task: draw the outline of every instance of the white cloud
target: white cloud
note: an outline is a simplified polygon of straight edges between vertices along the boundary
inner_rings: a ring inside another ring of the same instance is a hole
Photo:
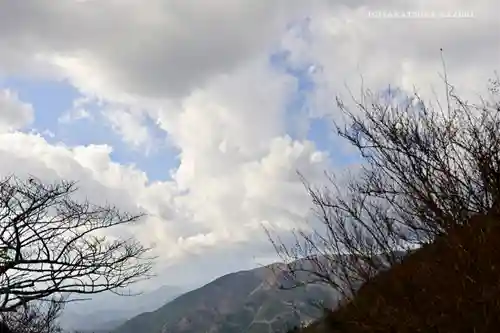
[[[335,2],[326,2],[315,11],[310,18],[308,43],[291,35],[283,40],[284,47],[291,51],[293,61],[300,63],[313,63],[318,70],[313,73],[318,87],[312,109],[316,112],[332,111],[332,97],[340,93],[349,100],[346,84],[358,98],[361,84],[366,88],[375,89],[385,88],[390,84],[412,92],[415,87],[428,98],[432,100],[433,88],[441,98],[445,90],[442,80],[443,68],[440,49],[442,49],[448,78],[465,97],[477,98],[476,94],[484,92],[485,83],[500,66],[500,25],[495,14],[500,8],[499,2],[485,0],[472,3],[458,0],[439,1],[423,0],[419,1],[356,1],[349,7],[336,7]],[[451,12],[468,11],[475,15],[471,18],[436,18],[372,19],[368,13],[378,10],[399,13],[412,12]]]
[[[203,83],[213,75],[237,67],[279,36],[291,14],[295,12],[296,0],[280,0],[274,1],[218,0],[207,2],[150,0],[147,5],[138,0],[118,1],[114,0],[79,2],[62,0],[53,0],[47,4],[29,0],[20,2],[1,1],[0,6],[0,33],[2,37],[0,49],[13,56],[8,62],[10,66],[19,69],[35,59],[51,62],[51,68],[83,90],[105,97],[125,98],[129,96],[142,96],[159,97],[183,95]]]
[[[135,112],[128,110],[109,107],[103,110],[103,114],[112,127],[123,139],[127,143],[136,148],[143,146],[147,146],[148,151],[150,148],[152,138],[151,138],[147,127],[143,124],[144,118],[143,114],[140,112]]]
[[[293,140],[285,134],[285,105],[288,97],[296,87],[295,79],[270,69],[266,59],[262,57],[248,67],[214,79],[207,85],[183,99],[176,113],[159,112],[160,125],[169,132],[172,142],[181,150],[180,165],[173,175],[173,181],[148,183],[147,175],[136,169],[112,162],[110,155],[113,149],[107,145],[69,147],[62,145],[52,146],[41,137],[31,134],[13,133],[0,139],[0,146],[5,158],[11,161],[0,170],[0,175],[15,172],[21,175],[32,173],[46,180],[61,178],[78,179],[82,185],[82,190],[92,201],[117,203],[125,210],[142,210],[149,214],[147,221],[131,230],[147,243],[156,245],[160,259],[159,268],[200,253],[225,248],[232,248],[238,244],[266,240],[261,225],[265,220],[279,229],[288,229],[300,222],[309,209],[308,200],[296,173],[297,168],[315,177],[327,167],[326,157],[316,151],[313,143],[302,140]],[[141,134],[137,128],[128,129],[131,136]],[[15,168],[20,163],[26,168]],[[132,126],[139,125],[131,120]]]
[[[33,110],[31,105],[20,101],[16,93],[7,89],[0,89],[0,133],[7,131],[22,129],[32,122],[34,117]]]
[[[86,119],[93,119],[93,117],[90,112],[89,113],[86,109],[79,107],[81,108],[75,108],[68,111],[62,114],[58,119],[59,122],[65,124],[71,123],[79,120]]]
[[[278,138],[262,161],[241,166],[232,174],[224,175],[211,179],[203,178],[191,187],[189,193],[183,195],[174,182],[148,183],[146,174],[134,168],[113,163],[110,158],[111,148],[107,146],[80,146],[72,148],[61,145],[50,145],[40,135],[17,133],[0,134],[0,158],[5,161],[0,168],[0,175],[14,174],[24,177],[34,175],[48,182],[60,179],[74,179],[79,181],[81,196],[98,203],[111,202],[124,210],[133,212],[144,211],[149,215],[143,223],[125,230],[114,232],[137,235],[145,244],[156,244],[156,254],[161,254],[160,269],[171,260],[177,262],[190,254],[215,248],[228,248],[239,242],[246,242],[263,238],[261,222],[267,220],[279,227],[290,227],[291,222],[300,222],[300,217],[307,213],[308,207],[305,194],[293,175],[295,167],[301,164],[307,168],[310,162],[320,171],[324,166],[321,159],[316,159],[313,144],[294,142],[288,138]],[[278,174],[284,179],[270,179]],[[241,189],[241,195],[235,196],[237,188]]]

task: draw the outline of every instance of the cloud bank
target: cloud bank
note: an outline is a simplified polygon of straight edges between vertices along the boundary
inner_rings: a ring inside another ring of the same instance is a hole
[[[0,0],[0,159],[0,174],[34,175],[45,180],[70,179],[78,180],[83,193],[95,202],[111,202],[126,210],[147,212],[148,216],[140,224],[114,232],[134,234],[148,244],[155,245],[155,253],[159,256],[157,271],[164,283],[197,283],[222,273],[254,265],[255,257],[268,258],[273,254],[262,230],[263,224],[283,233],[304,223],[310,212],[310,202],[297,175],[297,169],[311,182],[321,182],[324,170],[350,163],[345,157],[346,149],[341,143],[318,138],[314,122],[338,116],[334,101],[336,95],[348,96],[348,87],[356,94],[362,84],[368,88],[381,89],[390,84],[411,92],[415,84],[426,96],[443,90],[439,75],[444,55],[448,78],[470,97],[484,90],[487,80],[500,65],[500,25],[495,15],[498,1],[422,1],[232,0],[199,1],[155,0],[19,1]],[[39,86],[54,81],[72,87],[80,95],[68,110],[59,110],[57,125],[70,129],[86,120],[80,143],[69,143],[56,134],[50,138],[43,134],[55,128],[37,128],[37,121],[48,117],[48,110],[38,110],[34,102],[21,99],[22,87],[16,92],[10,83],[12,79],[37,81]],[[152,180],[148,168],[117,160],[117,142],[93,142],[94,131],[102,125],[132,152],[166,154],[153,166],[165,176],[160,180]],[[472,14],[466,17],[457,17],[460,11]]]

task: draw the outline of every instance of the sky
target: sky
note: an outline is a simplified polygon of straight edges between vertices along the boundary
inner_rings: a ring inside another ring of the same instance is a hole
[[[156,277],[143,286],[201,284],[226,273],[267,263],[276,257],[262,227],[268,226],[281,236],[304,224],[311,214],[311,203],[296,172],[300,171],[310,182],[321,184],[326,170],[339,172],[359,163],[357,156],[332,132],[332,119],[341,119],[334,97],[360,91],[361,86],[382,92],[390,85],[410,94],[416,88],[426,99],[442,93],[443,57],[448,78],[466,96],[475,96],[486,88],[487,81],[500,66],[500,3],[496,0],[397,0],[21,0],[0,0],[0,175],[34,176],[49,182],[65,179],[78,180],[80,189],[94,203],[111,203],[126,211],[148,213],[138,224],[109,231],[111,235],[133,235],[146,245],[154,247]]]

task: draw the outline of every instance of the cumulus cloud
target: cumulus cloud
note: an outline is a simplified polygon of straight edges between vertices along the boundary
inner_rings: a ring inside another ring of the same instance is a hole
[[[70,123],[84,119],[93,119],[93,115],[86,109],[86,105],[93,100],[88,97],[81,97],[74,100],[72,104],[72,108],[63,113],[58,119],[58,123],[66,124]]]
[[[112,147],[103,145],[69,147],[62,144],[54,146],[34,134],[14,133],[4,136],[0,146],[9,164],[3,166],[1,174],[15,172],[21,175],[34,174],[48,181],[60,178],[81,180],[82,192],[94,201],[117,203],[124,210],[141,210],[148,214],[147,220],[133,228],[133,233],[149,244],[156,245],[156,253],[161,255],[160,267],[184,260],[198,254],[265,239],[262,223],[287,230],[301,223],[309,208],[308,200],[296,173],[297,167],[312,177],[320,176],[328,164],[326,155],[317,151],[313,142],[293,139],[286,134],[285,120],[286,114],[285,106],[287,98],[297,86],[294,78],[272,70],[266,60],[261,58],[251,66],[220,77],[183,99],[176,113],[158,112],[160,126],[168,132],[172,141],[180,150],[180,164],[173,174],[171,181],[150,183],[146,174],[132,167],[114,163],[111,158]],[[132,129],[129,134],[134,135],[139,131]],[[15,168],[20,163],[27,168]]]
[[[115,108],[109,108],[102,111],[105,117],[115,131],[120,134],[124,141],[134,147],[147,146],[151,145],[151,138],[147,127],[143,123],[143,117],[141,113],[133,112],[125,109]]]
[[[30,104],[20,101],[16,93],[8,89],[0,89],[0,133],[7,131],[11,131],[21,129],[30,124],[33,120],[34,114],[32,106]]]

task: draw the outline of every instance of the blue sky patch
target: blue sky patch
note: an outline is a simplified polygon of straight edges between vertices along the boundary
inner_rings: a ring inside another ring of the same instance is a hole
[[[150,181],[166,180],[171,178],[169,171],[179,165],[177,157],[178,151],[167,144],[166,133],[159,128],[153,120],[146,118],[145,124],[154,140],[154,146],[147,155],[144,149],[134,148],[124,143],[119,134],[112,130],[110,124],[105,120],[100,111],[100,107],[94,103],[86,104],[85,108],[94,118],[85,118],[63,123],[58,119],[72,109],[74,100],[82,97],[78,91],[68,83],[61,81],[29,80],[14,78],[10,78],[2,82],[2,87],[16,91],[21,101],[32,104],[35,111],[35,121],[30,127],[41,133],[48,130],[55,135],[53,137],[46,135],[44,136],[49,143],[63,142],[67,146],[72,146],[96,144],[106,144],[114,147],[111,156],[112,160],[121,164],[132,164],[147,173]]]
[[[299,66],[293,65],[290,59],[291,54],[289,50],[279,49],[270,55],[269,61],[274,68],[287,74],[295,78],[297,82],[297,89],[289,98],[286,105],[286,132],[294,139],[306,139],[315,142],[317,149],[328,153],[332,161],[339,166],[359,162],[360,158],[345,149],[345,144],[337,134],[333,124],[332,120],[327,117],[311,117],[309,106],[309,98],[316,88],[315,82],[310,70],[316,64],[310,63],[304,63]],[[288,30],[303,41],[309,43],[311,38],[309,29],[310,19],[305,19],[289,24]],[[296,124],[305,124],[302,128]]]
[[[35,120],[31,127],[40,132],[48,130],[57,135],[58,125],[58,119],[63,113],[71,108],[74,100],[80,96],[77,90],[68,84],[63,82],[53,81],[31,80],[16,78],[9,78],[2,83],[2,87],[16,91],[21,101],[32,104],[35,112]],[[57,141],[57,138],[46,137],[49,142]]]

